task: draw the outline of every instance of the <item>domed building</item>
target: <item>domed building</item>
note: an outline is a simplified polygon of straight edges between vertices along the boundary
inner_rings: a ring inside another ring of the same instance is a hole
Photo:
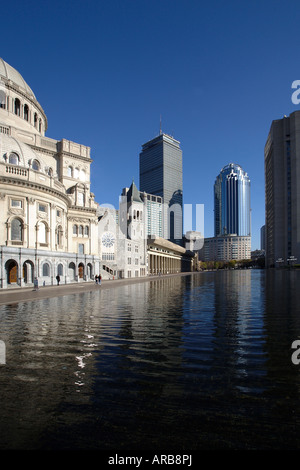
[[[97,205],[90,190],[90,167],[92,162],[89,147],[64,139],[59,141],[45,136],[47,129],[47,118],[44,111],[33,92],[18,71],[0,58],[0,248],[1,252],[0,267],[0,288],[31,285],[37,277],[40,286],[56,284],[56,276],[59,275],[61,283],[88,281],[98,274],[100,267],[98,255]]]

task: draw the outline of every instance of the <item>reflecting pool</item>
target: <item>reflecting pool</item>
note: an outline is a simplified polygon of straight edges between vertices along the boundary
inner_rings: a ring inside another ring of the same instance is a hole
[[[129,449],[152,450],[167,449],[176,451],[210,449],[299,449],[300,423],[300,366],[291,362],[293,340],[300,339],[300,308],[299,303],[300,271],[237,270],[199,273],[156,279],[78,294],[0,306],[0,340],[6,344],[6,364],[0,365],[0,411],[1,449],[86,449],[113,450]]]

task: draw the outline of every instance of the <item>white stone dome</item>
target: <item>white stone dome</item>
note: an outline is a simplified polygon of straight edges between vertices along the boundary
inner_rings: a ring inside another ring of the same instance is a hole
[[[30,95],[32,98],[36,99],[36,98],[32,90],[28,85],[20,73],[1,58],[0,59],[0,77],[4,77],[5,79],[10,80],[26,92],[26,94]]]
[[[0,57],[0,123],[27,132],[44,135],[48,127],[47,118],[43,109],[37,100],[32,90],[19,72]]]

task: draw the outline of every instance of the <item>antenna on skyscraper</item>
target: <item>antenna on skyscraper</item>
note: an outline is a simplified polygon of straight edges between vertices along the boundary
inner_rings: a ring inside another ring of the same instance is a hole
[[[161,136],[162,132],[162,119],[160,114],[160,133],[159,133]]]

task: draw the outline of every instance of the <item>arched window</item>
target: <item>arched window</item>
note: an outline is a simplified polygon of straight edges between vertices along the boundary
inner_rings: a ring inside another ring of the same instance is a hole
[[[68,168],[67,175],[68,177],[72,177],[73,173],[73,169],[72,166],[69,166]]]
[[[74,170],[74,178],[77,178],[78,180],[79,176],[79,170],[80,169],[76,168]]]
[[[83,227],[81,224],[79,227],[79,236],[83,236]]]
[[[39,132],[41,132],[42,127],[42,123],[40,118],[39,123]]]
[[[39,225],[38,236],[38,242],[44,244],[46,244],[47,240],[46,235],[46,227],[45,223],[41,222]]]
[[[89,236],[89,227],[87,226],[85,226],[84,233],[85,236]]]
[[[75,278],[75,265],[72,261],[69,265],[68,270],[68,272],[70,280],[74,280]]]
[[[29,119],[29,109],[27,104],[25,104],[24,107],[24,118],[27,122]]]
[[[78,274],[79,278],[84,278],[84,267],[83,263],[80,263],[78,266]]]
[[[16,284],[18,281],[18,265],[15,260],[8,260],[5,265],[7,276],[7,280],[8,284]]]
[[[15,153],[14,152],[9,155],[9,162],[10,164],[19,165],[19,156]]]
[[[80,173],[80,179],[81,181],[85,181],[86,177],[86,174],[84,170],[81,170]]]
[[[2,90],[0,90],[0,108],[5,109],[6,109],[6,95],[4,91]]]
[[[20,219],[15,218],[15,219],[12,220],[11,225],[11,240],[18,241],[22,241],[23,237],[23,227],[22,223]]]
[[[20,101],[17,97],[15,100],[15,102],[14,111],[16,115],[20,116],[20,112],[21,106]]]
[[[63,276],[63,265],[61,264],[59,264],[57,269],[57,273],[59,276]]]
[[[35,113],[34,116],[34,127],[37,128],[37,124],[38,120],[37,113]]]
[[[32,169],[36,171],[39,171],[40,169],[40,162],[39,164],[38,160],[33,160],[32,165]]]
[[[73,225],[73,235],[77,236],[78,234],[78,229],[77,225]]]
[[[53,170],[50,166],[48,169],[48,176],[53,176]]]
[[[23,275],[24,281],[26,284],[29,283],[33,283],[34,281],[34,266],[32,262],[33,261],[27,260],[23,263]]]
[[[93,273],[92,265],[93,264],[89,263],[87,265],[87,275],[89,279],[92,279],[92,271]]]
[[[43,266],[42,271],[42,275],[45,277],[49,277],[50,275],[50,267],[48,263],[44,263]]]
[[[63,236],[62,226],[58,226],[57,229],[56,237],[57,239],[57,244],[58,246],[62,246],[62,241],[63,239],[62,234]]]

